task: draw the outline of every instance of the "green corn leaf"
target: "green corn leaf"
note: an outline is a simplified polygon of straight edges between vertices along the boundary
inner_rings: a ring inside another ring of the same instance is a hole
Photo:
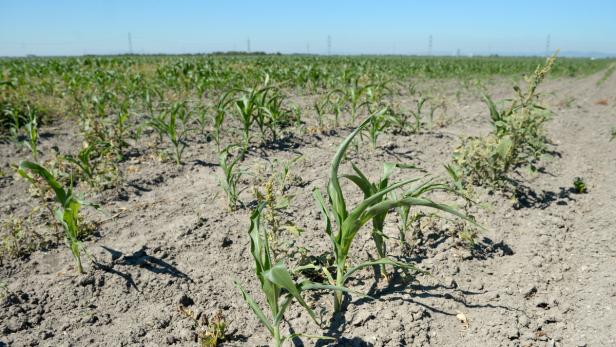
[[[261,323],[267,328],[269,332],[273,335],[274,331],[273,327],[257,304],[251,296],[236,282],[235,284],[237,288],[241,291],[242,296],[244,300],[255,314]]]
[[[282,264],[278,264],[264,272],[264,277],[276,285],[288,291],[290,295],[291,295],[304,307],[315,323],[319,324],[315,314],[312,310],[307,304],[302,297],[300,291],[294,282],[287,268]]]
[[[415,265],[408,263],[396,261],[385,257],[377,260],[364,262],[349,269],[345,274],[344,281],[348,280],[352,274],[361,269],[377,265],[390,265],[395,267],[409,269],[418,272],[425,272],[418,269]]]

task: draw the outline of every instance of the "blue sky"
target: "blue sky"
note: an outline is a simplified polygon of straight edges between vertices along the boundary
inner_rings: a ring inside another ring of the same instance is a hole
[[[131,36],[134,53],[190,53],[235,50],[245,50],[249,38],[252,51],[323,54],[327,52],[327,36],[331,35],[333,54],[426,54],[429,48],[429,37],[432,36],[432,52],[436,54],[455,54],[459,48],[461,54],[509,54],[544,53],[547,38],[550,34],[550,48],[564,51],[601,52],[616,54],[616,0],[559,1],[547,0],[485,1],[481,0],[453,1],[407,1],[317,0],[307,1],[229,0],[225,1],[167,0],[0,0],[0,56],[33,54],[42,55],[68,55],[125,53],[129,51],[128,32]]]

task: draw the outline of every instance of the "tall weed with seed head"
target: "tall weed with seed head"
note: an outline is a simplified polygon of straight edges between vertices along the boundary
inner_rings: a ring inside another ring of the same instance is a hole
[[[495,186],[501,186],[508,182],[507,175],[513,168],[523,165],[528,165],[531,169],[535,169],[534,164],[547,150],[548,141],[545,134],[544,123],[550,118],[551,114],[547,109],[539,104],[540,95],[536,90],[552,67],[556,59],[555,55],[546,60],[545,64],[537,67],[532,75],[525,77],[526,83],[526,91],[517,85],[513,87],[517,97],[511,101],[508,107],[500,109],[490,97],[484,94],[484,100],[488,107],[493,131],[487,136],[464,139],[461,145],[454,151],[452,167],[466,183],[483,184]]]

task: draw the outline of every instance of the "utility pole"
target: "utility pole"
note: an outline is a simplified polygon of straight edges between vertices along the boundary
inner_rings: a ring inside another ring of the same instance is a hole
[[[250,53],[251,51],[251,45],[250,38],[247,38],[247,42],[246,40],[247,46],[247,52]]]
[[[433,39],[432,35],[429,35],[428,50],[428,55],[431,56],[432,54]]]
[[[551,38],[550,34],[547,35],[546,44],[545,53],[546,57],[550,55],[550,44]]]
[[[133,54],[133,50],[132,39],[131,33],[129,31],[128,36],[129,53],[129,54]]]
[[[332,44],[331,35],[328,35],[327,40],[327,49],[328,55],[331,55],[332,48]]]

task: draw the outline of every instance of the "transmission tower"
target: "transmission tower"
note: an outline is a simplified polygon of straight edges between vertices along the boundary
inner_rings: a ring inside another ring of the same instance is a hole
[[[332,49],[332,44],[331,35],[328,35],[327,40],[327,49],[328,55],[331,55]]]
[[[431,56],[432,54],[433,39],[432,35],[429,35],[428,50],[428,55]]]
[[[547,36],[546,42],[545,55],[548,56],[550,55],[550,45],[551,37],[549,33]]]
[[[128,42],[129,50],[129,54],[133,54],[133,52],[132,37],[130,31],[128,34]]]
[[[246,42],[247,48],[247,52],[250,53],[251,51],[251,45],[250,38],[248,38]]]

